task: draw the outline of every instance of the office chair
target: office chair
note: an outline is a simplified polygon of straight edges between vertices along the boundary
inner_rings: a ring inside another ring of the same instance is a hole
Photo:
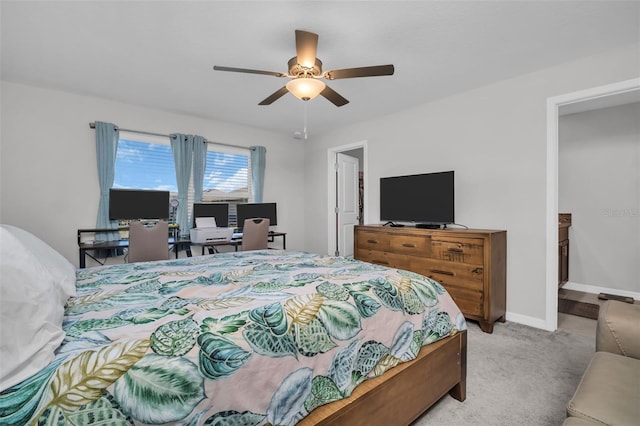
[[[242,243],[242,251],[257,250],[268,248],[268,235],[270,220],[266,218],[253,218],[244,220]]]
[[[131,221],[129,228],[129,242],[128,263],[158,260],[167,260],[169,256],[168,241],[168,223],[165,221],[159,221],[154,227],[148,227],[138,221]]]

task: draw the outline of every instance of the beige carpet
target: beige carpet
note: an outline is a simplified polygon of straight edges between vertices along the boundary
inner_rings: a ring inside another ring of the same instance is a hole
[[[467,400],[461,403],[447,395],[415,422],[412,426],[462,426],[466,425],[483,426],[559,426],[564,421],[566,404],[573,394],[594,351],[596,336],[586,336],[561,330],[552,333],[511,322],[496,323],[493,334],[483,333],[475,322],[468,322],[468,349]]]

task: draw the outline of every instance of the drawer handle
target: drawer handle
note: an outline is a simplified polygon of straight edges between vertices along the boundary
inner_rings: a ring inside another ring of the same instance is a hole
[[[416,245],[412,243],[403,243],[402,245],[403,247],[414,248],[416,247]]]
[[[370,239],[368,239],[367,242],[373,244],[377,244],[378,242],[378,240]]]
[[[384,260],[374,260],[376,259],[372,260],[372,263],[384,265],[389,265],[389,262]]]
[[[454,272],[446,271],[435,269],[430,269],[430,272],[438,274],[453,276],[456,274]]]
[[[457,248],[448,248],[447,251],[452,252],[459,253],[463,253],[464,251],[463,249]]]

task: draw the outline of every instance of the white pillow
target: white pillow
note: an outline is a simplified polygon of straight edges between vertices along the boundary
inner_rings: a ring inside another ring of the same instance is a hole
[[[26,230],[10,225],[0,225],[7,230],[25,246],[40,262],[49,272],[54,280],[59,289],[63,303],[66,303],[69,297],[76,296],[76,268],[64,257],[46,243]]]
[[[54,352],[65,336],[62,326],[64,314],[64,305],[60,296],[60,287],[48,268],[17,238],[3,226],[0,230],[0,392],[28,378],[49,364],[54,358]]]

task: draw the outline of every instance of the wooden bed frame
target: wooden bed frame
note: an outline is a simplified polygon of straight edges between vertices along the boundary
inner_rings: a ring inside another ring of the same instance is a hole
[[[454,335],[423,347],[415,360],[401,364],[386,372],[383,376],[366,381],[356,388],[350,397],[317,408],[299,422],[297,426],[310,426],[314,425],[329,426],[347,425],[352,426],[372,426],[409,425],[447,393],[461,402],[466,399],[467,331],[465,330]]]

